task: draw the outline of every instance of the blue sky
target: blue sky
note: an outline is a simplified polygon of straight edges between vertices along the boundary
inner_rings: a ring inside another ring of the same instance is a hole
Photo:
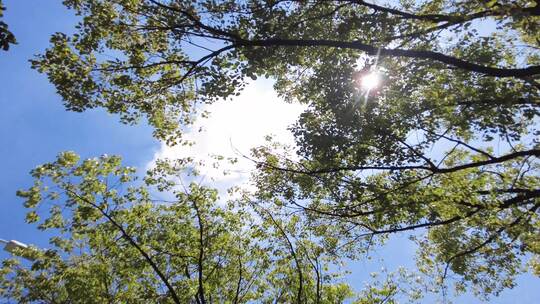
[[[61,1],[23,0],[8,0],[3,2],[7,8],[5,19],[18,41],[18,45],[12,46],[9,51],[0,53],[0,156],[3,171],[0,175],[0,238],[13,239],[42,246],[47,245],[47,240],[32,226],[23,224],[25,212],[20,200],[15,195],[16,190],[30,185],[32,181],[28,173],[35,166],[53,160],[60,151],[72,150],[86,157],[98,156],[105,153],[122,155],[126,163],[133,166],[143,166],[152,159],[153,153],[159,149],[159,143],[152,138],[150,128],[146,126],[126,126],[119,123],[117,117],[100,110],[77,113],[65,111],[61,99],[45,76],[31,69],[28,60],[46,48],[51,34],[58,31],[71,32],[77,19],[74,14],[63,7]]]
[[[261,143],[261,136],[271,132],[282,137],[284,126],[290,122],[293,116],[284,117],[284,113],[296,113],[300,109],[273,103],[277,97],[271,90],[271,80],[261,80],[249,87],[246,93],[234,102],[217,104],[208,110],[220,113],[201,124],[208,130],[205,134],[193,133],[188,135],[201,141],[197,146],[188,151],[183,148],[170,148],[152,139],[150,128],[144,125],[126,126],[119,123],[117,117],[100,110],[77,113],[65,111],[60,98],[44,76],[31,69],[28,60],[45,49],[51,34],[58,31],[70,33],[78,18],[62,6],[60,0],[3,0],[6,7],[5,20],[16,36],[19,44],[14,46],[7,52],[0,52],[0,158],[3,170],[0,176],[0,238],[13,239],[43,247],[47,246],[47,237],[33,226],[24,224],[25,211],[20,200],[14,195],[17,189],[28,187],[32,181],[28,173],[35,166],[53,160],[60,151],[72,150],[87,158],[107,153],[121,155],[127,165],[145,168],[157,157],[187,154],[204,158],[213,153],[231,154],[232,150],[237,149],[247,155],[250,145]],[[527,275],[519,278],[519,288],[505,292],[499,299],[493,299],[492,303],[540,303],[539,280]],[[386,259],[384,265],[391,271],[400,264],[414,265],[411,259],[414,249],[409,241],[400,236],[375,255]],[[369,272],[381,270],[382,265],[375,260],[354,263],[350,280],[353,285],[360,287]],[[461,303],[478,303],[476,299],[466,295],[455,302]],[[264,123],[274,121],[280,117],[280,127]],[[250,113],[251,121],[242,120],[242,113]],[[243,162],[240,169],[245,172],[251,168]],[[227,182],[242,180],[238,175]],[[0,251],[0,259],[6,257],[6,253]],[[261,128],[245,128],[254,125]],[[272,111],[279,115],[269,115]]]

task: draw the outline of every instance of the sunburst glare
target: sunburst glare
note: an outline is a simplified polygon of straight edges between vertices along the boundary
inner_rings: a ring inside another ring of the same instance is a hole
[[[379,86],[381,82],[381,78],[378,72],[374,71],[373,71],[361,77],[360,82],[362,89],[369,91]]]

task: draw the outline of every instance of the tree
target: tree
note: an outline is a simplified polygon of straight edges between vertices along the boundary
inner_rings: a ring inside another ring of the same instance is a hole
[[[219,202],[216,190],[193,183],[183,186],[182,180],[189,172],[187,160],[161,161],[148,173],[143,181],[136,182],[135,168],[121,166],[119,157],[105,156],[80,162],[78,156],[72,152],[64,152],[53,162],[42,165],[31,171],[36,183],[31,188],[17,192],[28,209],[27,222],[38,224],[39,230],[52,230],[51,249],[34,249],[24,254],[35,261],[29,266],[16,259],[5,260],[0,271],[0,296],[21,303],[246,303],[340,303],[353,296],[352,289],[326,268],[336,258],[325,253],[321,246],[312,240],[309,230],[299,218],[282,218],[266,209],[252,210],[240,200],[236,203]],[[154,195],[171,196],[171,200],[154,200]]]
[[[324,227],[331,221],[341,232],[341,241],[350,241],[362,249],[379,236],[427,228],[428,232],[420,237],[420,270],[440,272],[442,280],[452,271],[463,279],[457,285],[461,290],[468,284],[483,294],[495,293],[514,284],[513,279],[530,256],[529,265],[539,273],[539,176],[538,113],[540,102],[539,1],[400,1],[382,6],[361,0],[339,1],[253,1],[65,0],[65,4],[83,16],[77,35],[60,34],[53,35],[51,48],[32,62],[35,68],[47,74],[64,99],[68,109],[78,111],[101,106],[121,115],[123,122],[132,123],[144,114],[159,137],[175,143],[181,139],[181,126],[192,121],[199,103],[236,95],[248,77],[274,77],[277,91],[289,101],[309,105],[293,129],[297,144],[285,155],[277,142],[253,151],[260,170],[257,179],[260,201],[303,211],[305,216]],[[357,85],[367,73],[378,73],[383,85],[368,91]]]
[[[8,29],[8,25],[0,19],[0,49],[1,49],[5,51],[9,50],[10,44],[16,44],[16,40],[14,35]],[[3,16],[3,13],[6,9],[2,4],[1,0],[0,2],[0,18],[4,17]]]

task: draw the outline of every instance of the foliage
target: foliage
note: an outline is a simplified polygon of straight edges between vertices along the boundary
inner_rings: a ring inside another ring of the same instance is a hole
[[[8,29],[8,25],[4,22],[2,21],[3,13],[6,9],[3,5],[1,0],[0,3],[0,49],[4,50],[5,51],[9,50],[10,44],[16,44],[16,40],[14,35]]]
[[[33,67],[47,74],[70,110],[81,111],[99,106],[121,115],[123,122],[134,123],[141,116],[146,116],[157,137],[173,143],[181,140],[182,126],[193,121],[198,103],[235,96],[249,77],[268,76],[276,80],[276,89],[287,101],[305,103],[308,108],[293,128],[297,144],[285,154],[276,142],[253,151],[259,166],[257,200],[268,209],[295,210],[318,231],[329,229],[335,240],[356,246],[359,251],[389,234],[428,228],[426,234],[415,233],[421,247],[418,261],[420,270],[438,274],[442,282],[451,272],[459,276],[458,289],[463,291],[468,285],[485,296],[513,286],[515,275],[529,268],[538,271],[540,244],[536,237],[540,232],[539,144],[540,70],[539,37],[540,2],[527,0],[505,1],[402,0],[380,5],[359,0],[341,1],[248,0],[195,1],[163,0],[65,0],[65,4],[82,16],[76,35],[55,34],[50,49],[33,61]],[[380,73],[382,86],[366,91],[357,84],[369,72]]]
[[[188,160],[161,161],[148,173],[143,181],[136,181],[134,168],[121,166],[119,157],[105,156],[80,162],[78,156],[71,152],[61,153],[55,162],[42,165],[31,171],[36,183],[28,189],[19,191],[18,195],[23,198],[28,209],[27,221],[38,225],[38,229],[55,231],[50,239],[51,249],[32,249],[24,254],[35,261],[29,265],[16,258],[4,260],[0,273],[0,296],[21,303],[258,303],[340,303],[354,295],[350,287],[339,279],[338,273],[328,270],[329,263],[335,263],[336,256],[328,255],[310,233],[310,228],[298,217],[280,217],[269,210],[247,204],[244,200],[226,203],[220,201],[215,190],[192,182],[184,187],[182,181],[190,171]],[[156,200],[151,198],[156,195],[167,196],[171,200]]]
[[[255,0],[245,1],[223,0],[219,1],[97,0],[65,0],[65,5],[75,10],[82,18],[76,34],[69,36],[59,33],[51,38],[52,47],[33,61],[34,67],[47,74],[62,96],[69,110],[80,111],[96,107],[104,107],[113,113],[120,113],[123,122],[133,123],[143,114],[155,128],[157,137],[176,142],[181,134],[178,122],[190,123],[198,102],[206,102],[233,95],[243,86],[246,77],[269,76],[276,78],[283,94],[291,98],[311,100],[315,96],[322,97],[323,92],[309,90],[304,80],[323,82],[322,89],[342,79],[350,83],[352,68],[364,53],[390,59],[380,64],[393,68],[392,77],[400,80],[392,91],[403,95],[411,91],[419,91],[434,81],[441,84],[463,85],[481,92],[491,92],[497,85],[502,90],[500,96],[493,96],[497,105],[506,104],[499,99],[513,88],[525,91],[516,100],[535,88],[529,80],[539,74],[538,55],[534,48],[538,38],[538,7],[529,1],[521,0],[510,4],[488,3],[481,1],[456,2],[439,0],[396,3],[396,9],[371,4],[361,1],[307,1]],[[488,18],[501,30],[484,38],[471,23]],[[521,40],[528,45],[519,48],[521,57],[529,66],[519,67],[514,52]],[[340,94],[333,103],[351,93],[341,85],[333,88]],[[481,75],[499,77],[521,77],[501,83]],[[332,77],[324,72],[331,67],[340,71]],[[470,112],[479,107],[485,111],[485,103],[469,107]],[[296,87],[290,95],[285,93],[288,86]],[[458,39],[448,44],[449,34]]]

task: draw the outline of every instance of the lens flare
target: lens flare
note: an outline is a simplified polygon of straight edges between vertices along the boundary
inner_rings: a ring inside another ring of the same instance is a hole
[[[364,90],[369,91],[379,86],[381,79],[379,73],[375,72],[370,72],[370,73],[362,77],[360,82],[361,86]]]

